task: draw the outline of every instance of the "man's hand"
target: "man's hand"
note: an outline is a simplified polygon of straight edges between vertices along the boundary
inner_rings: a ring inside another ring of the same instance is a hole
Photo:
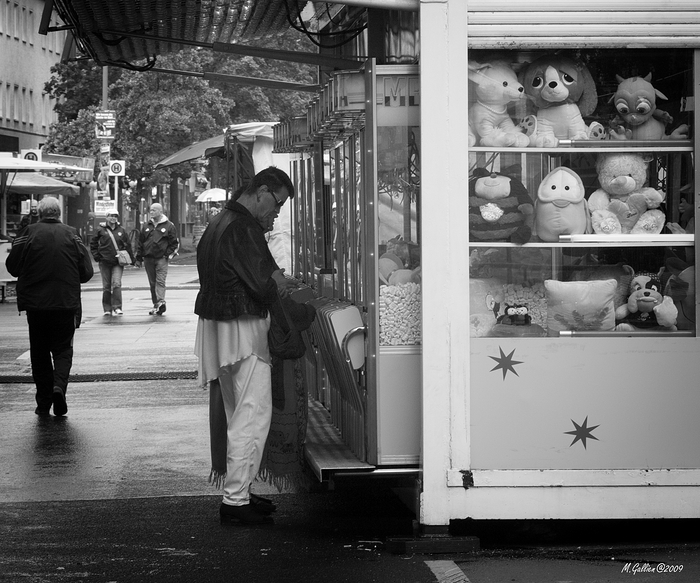
[[[137,268],[141,268],[142,266],[142,261],[138,260],[137,260],[132,264]]]

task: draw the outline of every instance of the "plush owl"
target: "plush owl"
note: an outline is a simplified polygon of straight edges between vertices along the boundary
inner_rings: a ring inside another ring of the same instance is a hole
[[[489,171],[483,168],[476,168],[469,181],[469,217],[470,239],[474,241],[509,241],[519,244],[525,243],[531,239],[533,208],[532,201],[523,184],[516,178],[503,174]]]
[[[580,234],[590,232],[590,218],[587,202],[584,197],[585,191],[581,178],[573,171],[566,167],[558,167],[544,177],[538,189],[535,205],[535,233],[540,240],[547,242],[558,242],[560,235]]]

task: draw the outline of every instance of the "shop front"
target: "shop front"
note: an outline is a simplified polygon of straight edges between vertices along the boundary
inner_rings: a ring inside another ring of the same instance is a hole
[[[423,204],[423,463],[422,524],[445,525],[452,519],[540,519],[697,518],[700,476],[696,447],[700,433],[693,419],[699,403],[692,379],[698,375],[695,276],[696,229],[686,208],[697,206],[698,183],[693,165],[698,129],[694,114],[698,73],[697,29],[700,15],[685,2],[661,9],[646,3],[598,3],[585,13],[515,1],[497,9],[476,1],[467,8],[453,2],[449,7],[422,4],[421,84],[423,144],[449,140],[448,160],[438,160],[423,146],[423,200],[434,199],[428,193],[449,193],[442,209]],[[447,54],[447,73],[434,71]],[[506,83],[523,90],[506,96]],[[447,183],[427,183],[443,173]],[[464,51],[455,47],[464,36]],[[427,88],[441,86],[442,95]]]
[[[323,66],[322,89],[304,114],[275,127],[275,151],[291,154],[290,174],[295,184],[293,271],[319,314],[309,335],[304,369],[310,404],[307,457],[321,479],[345,474],[410,476],[419,491],[419,523],[439,531],[457,519],[539,519],[696,518],[700,515],[700,430],[694,419],[699,403],[694,381],[699,375],[695,257],[697,238],[693,214],[700,185],[693,167],[699,129],[695,116],[700,65],[700,11],[688,0],[662,3],[594,0],[584,7],[552,2],[435,0],[396,2],[360,0],[349,3],[353,18],[366,6],[370,32],[341,55],[345,60],[372,55],[354,68]],[[94,56],[113,61],[115,49],[84,34]],[[342,11],[329,13],[329,21],[341,22]],[[400,19],[388,10],[390,3],[400,7]]]

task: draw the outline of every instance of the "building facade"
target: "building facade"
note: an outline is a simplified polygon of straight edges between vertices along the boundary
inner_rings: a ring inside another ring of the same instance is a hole
[[[41,0],[3,0],[0,4],[0,152],[19,152],[25,149],[39,149],[45,141],[50,126],[56,119],[53,100],[44,94],[44,84],[49,80],[51,67],[60,62],[67,35],[66,31],[56,31],[43,35],[39,33],[45,2]],[[62,24],[54,12],[49,26],[56,27]]]

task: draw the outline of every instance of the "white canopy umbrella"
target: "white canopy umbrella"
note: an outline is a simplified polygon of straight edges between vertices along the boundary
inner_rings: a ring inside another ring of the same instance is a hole
[[[58,164],[47,162],[11,157],[13,156],[0,156],[0,171],[15,172],[42,171],[80,171],[84,172],[88,169],[82,167],[63,164]]]
[[[226,200],[226,191],[221,188],[212,188],[204,191],[196,198],[196,203],[218,202]]]

